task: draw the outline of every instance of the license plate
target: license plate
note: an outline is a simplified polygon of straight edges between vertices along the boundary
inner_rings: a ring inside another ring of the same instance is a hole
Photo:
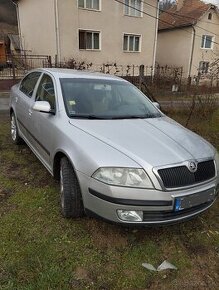
[[[185,196],[177,197],[175,199],[175,211],[179,211],[181,210],[190,208],[196,206],[213,201],[215,197],[214,190],[215,189],[211,189],[206,191],[205,191],[189,195]]]

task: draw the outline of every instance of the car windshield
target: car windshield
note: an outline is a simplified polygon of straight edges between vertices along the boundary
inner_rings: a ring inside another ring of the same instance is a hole
[[[161,117],[161,114],[157,108],[153,106],[146,96],[134,86],[129,83],[124,81],[100,79],[63,78],[62,78],[60,79],[62,92],[67,113],[70,118],[100,119],[120,119],[143,118],[152,118]]]

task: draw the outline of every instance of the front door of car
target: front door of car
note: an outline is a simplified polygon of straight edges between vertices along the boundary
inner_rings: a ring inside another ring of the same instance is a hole
[[[39,157],[49,169],[51,165],[50,162],[51,151],[52,151],[54,135],[53,135],[56,116],[56,110],[57,106],[56,102],[55,91],[54,81],[53,81],[52,77],[47,74],[43,74],[43,75],[36,90],[35,101],[46,101],[50,103],[52,113],[46,113],[32,110],[32,121],[33,129],[35,140],[35,144],[36,150],[39,155]]]
[[[24,140],[32,145],[33,145],[33,139],[31,136],[31,119],[32,115],[31,112],[31,108],[34,102],[34,92],[37,82],[40,78],[41,72],[33,72],[29,74],[21,81],[15,101],[16,118],[18,123],[19,128],[26,140]]]

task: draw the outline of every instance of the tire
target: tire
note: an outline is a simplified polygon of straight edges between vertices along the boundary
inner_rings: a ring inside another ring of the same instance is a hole
[[[12,113],[11,116],[11,138],[13,143],[17,145],[23,144],[23,140],[22,139],[19,135],[18,130],[16,118],[14,113]]]
[[[61,160],[60,169],[60,195],[61,211],[63,216],[67,218],[75,218],[82,217],[84,214],[84,208],[79,183],[76,176],[73,168],[71,164],[67,158],[63,157]]]

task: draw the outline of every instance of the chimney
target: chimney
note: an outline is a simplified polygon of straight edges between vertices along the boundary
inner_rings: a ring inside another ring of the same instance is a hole
[[[176,0],[177,9],[176,10],[178,11],[182,8],[184,4],[184,0]]]

